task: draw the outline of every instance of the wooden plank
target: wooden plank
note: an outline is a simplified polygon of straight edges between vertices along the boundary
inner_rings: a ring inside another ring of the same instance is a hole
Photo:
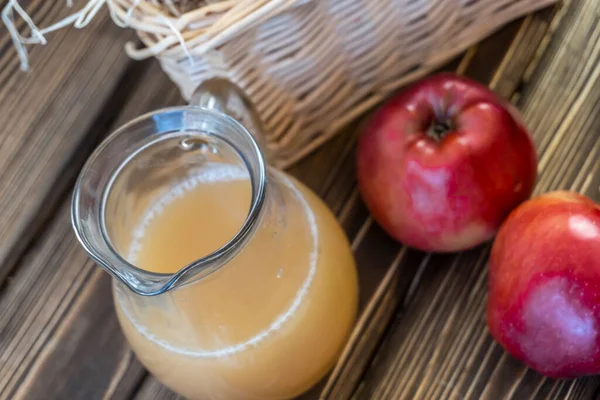
[[[100,13],[86,29],[65,29],[48,35],[48,45],[31,47],[30,58],[32,70],[26,74],[19,70],[19,62],[7,33],[0,40],[0,152],[0,226],[12,228],[0,230],[0,285],[28,245],[58,205],[65,191],[70,187],[76,169],[69,169],[69,160],[78,153],[84,137],[95,127],[97,132],[104,130],[106,122],[113,118],[121,103],[118,97],[114,98],[114,105],[101,114],[108,99],[126,83],[123,79],[131,62],[123,51],[124,42],[133,38],[133,32],[116,27],[105,13]],[[45,27],[73,10],[66,9],[64,1],[52,1],[34,0],[27,3],[26,8],[33,20]]]
[[[112,305],[109,276],[91,262],[77,241],[71,228],[69,208],[70,196],[64,196],[62,207],[45,232],[26,254],[0,294],[0,399],[102,398],[127,399],[146,373],[133,356],[120,331]],[[133,117],[156,108],[181,102],[178,91],[162,72],[154,60],[150,64],[140,64],[137,72],[141,73],[127,104],[113,125],[102,130],[104,134]]]
[[[149,377],[140,388],[133,400],[185,400],[185,398],[176,394],[168,389],[155,379],[153,377]]]
[[[596,377],[567,381],[560,381],[544,378],[510,357],[492,339],[487,331],[484,314],[487,288],[487,261],[490,245],[455,255],[433,255],[437,260],[423,271],[415,291],[406,299],[356,394],[356,398],[397,399],[587,399],[598,398],[600,378]],[[525,88],[518,105],[533,133],[540,156],[538,183],[536,193],[557,189],[572,189],[586,194],[595,200],[600,201],[600,72],[600,28],[596,23],[600,5],[592,0],[571,3],[529,83]]]

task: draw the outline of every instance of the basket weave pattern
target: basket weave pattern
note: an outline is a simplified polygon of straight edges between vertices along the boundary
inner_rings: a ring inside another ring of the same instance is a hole
[[[74,24],[84,25],[102,4],[106,4],[114,21],[121,26],[134,28],[145,47],[139,49],[129,43],[125,49],[133,59],[157,57],[163,69],[178,86],[187,101],[201,82],[213,77],[226,77],[243,89],[255,106],[264,126],[264,138],[271,160],[280,166],[286,166],[302,157],[331,137],[350,121],[386,97],[394,90],[436,68],[510,20],[551,4],[556,0],[88,0],[87,9]]]

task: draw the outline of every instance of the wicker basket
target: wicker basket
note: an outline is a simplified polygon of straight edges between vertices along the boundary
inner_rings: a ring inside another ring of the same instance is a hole
[[[387,96],[398,87],[427,73],[512,19],[550,4],[555,0],[220,0],[92,0],[69,21],[79,27],[85,25],[102,4],[107,4],[112,18],[120,26],[134,28],[145,47],[137,48],[131,43],[126,46],[127,54],[136,59],[157,56],[163,69],[178,86],[187,100],[201,82],[215,76],[227,77],[243,89],[254,104],[265,128],[264,135],[271,157],[279,166],[285,166],[299,159],[339,131],[341,127]]]

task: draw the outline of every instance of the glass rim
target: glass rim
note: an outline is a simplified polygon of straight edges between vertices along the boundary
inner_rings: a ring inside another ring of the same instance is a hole
[[[71,222],[78,240],[90,258],[113,276],[117,278],[136,294],[147,296],[155,296],[179,286],[178,283],[184,283],[194,275],[200,279],[216,271],[245,244],[260,217],[266,197],[266,185],[267,181],[266,162],[258,144],[250,132],[238,121],[227,114],[196,106],[177,106],[159,109],[139,116],[127,122],[116,129],[105,138],[89,157],[81,171],[74,187],[71,205]],[[103,243],[121,265],[117,266],[107,260],[102,251],[89,240],[83,228],[83,220],[80,215],[80,199],[81,187],[88,177],[98,158],[105,150],[111,142],[123,136],[137,124],[160,115],[172,112],[190,112],[210,118],[216,118],[228,124],[249,141],[251,154],[244,154],[227,137],[210,132],[206,134],[223,141],[234,149],[243,162],[249,174],[251,185],[251,204],[246,218],[238,231],[225,244],[208,254],[184,266],[174,273],[160,273],[148,271],[133,264],[127,260],[114,248],[106,229],[105,209],[112,186],[124,167],[143,150],[174,132],[192,132],[184,130],[170,130],[158,131],[156,139],[145,144],[119,162],[119,166],[111,174],[110,178],[101,195],[100,212],[99,216],[101,236]],[[162,284],[161,288],[150,291],[144,290],[127,278],[135,275],[150,280],[159,280]],[[254,173],[247,158],[249,155],[255,157],[258,164],[258,174]]]

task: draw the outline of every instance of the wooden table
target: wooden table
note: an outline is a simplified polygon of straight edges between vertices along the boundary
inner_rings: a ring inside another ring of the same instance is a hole
[[[0,399],[169,399],[177,397],[149,376],[132,354],[120,332],[112,306],[109,276],[89,261],[73,235],[68,215],[72,185],[87,156],[109,131],[140,113],[181,102],[178,92],[154,62],[132,62],[123,52],[123,43],[134,38],[132,32],[119,29],[104,14],[83,30],[69,29],[53,34],[48,45],[31,49],[32,72],[21,73],[6,30],[0,38],[0,285]],[[360,271],[362,315],[349,345],[329,379],[304,397],[379,399],[600,399],[600,380],[596,377],[567,381],[545,379],[508,356],[488,335],[484,318],[488,246],[454,255],[426,254],[407,249],[391,240],[371,219],[358,194],[354,174],[354,146],[357,132],[355,124],[290,170],[323,197],[338,216],[352,242]],[[595,0],[577,0],[565,6],[547,9],[510,24],[445,67],[489,84],[494,90],[517,104],[534,135],[540,157],[537,193],[559,188],[577,190],[600,202],[600,3]],[[41,25],[57,19],[64,8],[62,2],[37,0],[29,2],[28,11]]]

